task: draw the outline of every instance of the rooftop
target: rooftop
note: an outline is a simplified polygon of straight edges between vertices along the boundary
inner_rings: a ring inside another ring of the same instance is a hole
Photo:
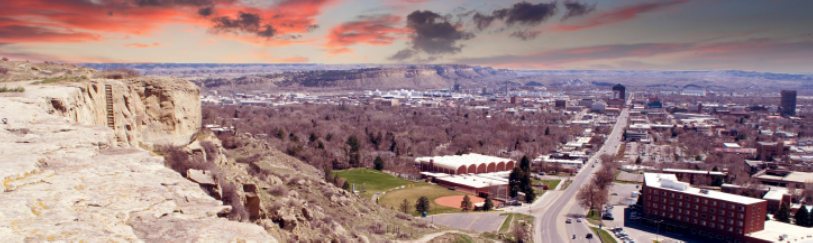
[[[764,230],[758,231],[751,234],[750,237],[765,240],[771,242],[780,242],[780,236],[786,235],[787,237],[782,239],[783,242],[813,242],[808,236],[812,234],[810,228],[803,227],[787,223],[785,223],[773,220],[764,221]]]
[[[674,174],[654,173],[644,173],[644,181],[647,187],[650,187],[679,192],[686,194],[690,194],[695,196],[737,203],[740,204],[751,204],[761,202],[766,200],[748,197],[716,191],[691,187],[688,183],[678,181],[676,176]]]
[[[483,164],[504,162],[513,161],[512,159],[506,158],[476,154],[472,153],[472,154],[457,155],[439,156],[418,157],[415,160],[416,163],[427,163],[431,161],[436,165],[442,167],[455,170],[462,166],[478,165]]]
[[[468,174],[464,175],[455,175],[447,177],[437,178],[438,181],[444,181],[460,185],[464,185],[470,187],[479,189],[480,188],[484,188],[492,186],[499,186],[508,185],[507,179],[506,181]]]
[[[699,174],[716,175],[721,176],[725,176],[725,173],[717,171],[702,171],[698,170],[678,169],[671,169],[667,168],[662,170],[663,172],[682,173]]]

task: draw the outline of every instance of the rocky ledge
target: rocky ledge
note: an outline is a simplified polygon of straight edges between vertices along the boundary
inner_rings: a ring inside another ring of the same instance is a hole
[[[83,125],[49,111],[51,101],[37,94],[44,92],[71,92],[70,88],[27,86],[25,93],[13,96],[0,96],[0,121],[0,145],[0,177],[4,182],[0,195],[0,242],[57,241],[163,241],[208,242],[240,241],[277,242],[261,227],[253,224],[230,221],[217,217],[226,213],[231,209],[207,195],[199,186],[164,166],[162,157],[153,157],[145,151],[129,147],[118,147],[113,129],[96,125]]]

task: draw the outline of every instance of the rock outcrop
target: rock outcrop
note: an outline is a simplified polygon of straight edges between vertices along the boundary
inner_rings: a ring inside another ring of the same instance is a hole
[[[106,126],[114,130],[117,145],[137,146],[141,144],[151,145],[158,144],[186,145],[201,126],[200,91],[194,84],[182,79],[160,78],[138,78],[126,80],[96,80],[65,84],[69,87],[46,87],[36,92],[49,101],[44,105],[53,113],[69,118],[74,122]]]
[[[236,241],[277,242],[261,226],[225,220],[217,215],[227,213],[231,208],[208,196],[199,186],[164,166],[163,159],[136,148],[116,147],[117,144],[132,144],[140,141],[156,143],[166,141],[179,142],[191,133],[187,130],[199,124],[199,114],[191,104],[197,100],[195,87],[183,84],[164,83],[159,80],[130,81],[99,81],[62,87],[26,86],[26,93],[15,97],[0,97],[0,116],[7,119],[7,123],[0,123],[0,176],[3,180],[3,188],[0,197],[0,242],[83,241],[149,241],[217,242]],[[116,130],[104,126],[104,84],[111,84],[120,95],[114,99],[122,111],[116,112]]]

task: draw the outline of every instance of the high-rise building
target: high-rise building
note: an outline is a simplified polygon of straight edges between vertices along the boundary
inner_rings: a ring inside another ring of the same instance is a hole
[[[613,92],[613,99],[618,99],[625,100],[625,87],[619,83],[612,88]]]
[[[784,115],[791,116],[795,116],[796,114],[796,100],[797,92],[794,90],[782,90],[781,93],[781,114]]]

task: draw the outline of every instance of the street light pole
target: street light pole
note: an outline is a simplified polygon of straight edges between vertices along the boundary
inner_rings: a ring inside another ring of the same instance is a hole
[[[660,223],[664,220],[656,220],[657,226],[656,242],[658,239],[659,241],[659,237]]]

